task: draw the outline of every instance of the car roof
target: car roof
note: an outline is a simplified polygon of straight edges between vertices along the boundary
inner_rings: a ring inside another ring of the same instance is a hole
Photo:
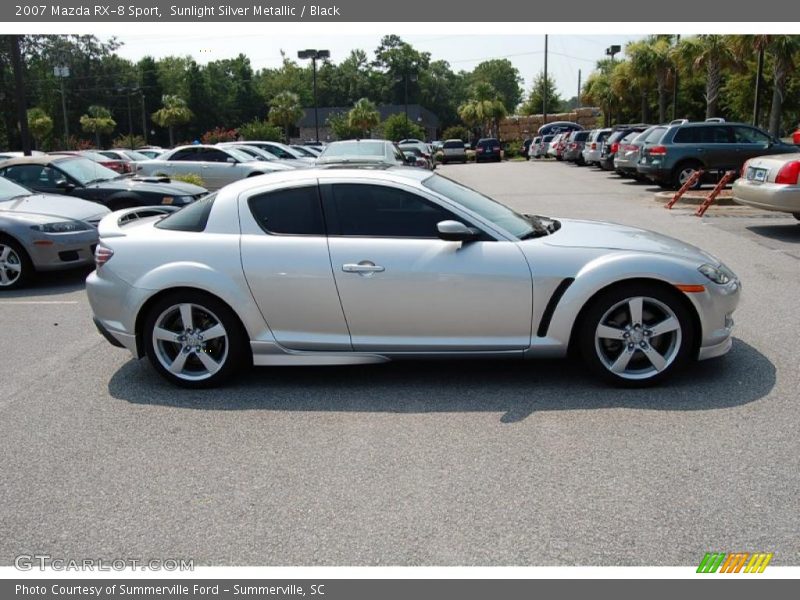
[[[54,155],[36,156],[12,158],[4,161],[1,163],[3,167],[25,164],[36,164],[45,165],[66,160],[78,158],[86,158],[79,155],[70,155]]]

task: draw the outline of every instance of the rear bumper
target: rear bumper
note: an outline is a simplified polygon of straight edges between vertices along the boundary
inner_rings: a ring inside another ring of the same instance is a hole
[[[757,183],[742,179],[738,179],[733,186],[733,200],[740,204],[766,210],[793,213],[800,213],[800,186],[794,186],[783,184],[767,183]]]
[[[671,179],[671,171],[658,166],[656,166],[644,163],[639,163],[636,167],[636,171],[652,181],[660,183],[664,182],[665,183]]]

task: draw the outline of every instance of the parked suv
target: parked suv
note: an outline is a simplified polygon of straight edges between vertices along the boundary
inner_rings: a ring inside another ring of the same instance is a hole
[[[706,122],[683,123],[669,126],[658,144],[645,148],[637,168],[639,173],[665,188],[679,189],[701,167],[706,172],[702,181],[698,181],[694,187],[699,187],[703,181],[715,181],[726,171],[733,170],[738,174],[746,160],[757,156],[797,152],[796,146],[784,143],[762,130],[747,124],[712,121]]]
[[[587,139],[589,138],[590,131],[583,131],[573,131],[567,139],[563,155],[564,160],[574,162],[579,165],[585,165],[582,152]]]
[[[614,162],[615,171],[623,177],[632,177],[639,180],[644,179],[643,175],[637,172],[637,168],[643,149],[660,141],[666,129],[666,126],[653,126],[640,133],[633,132],[621,140],[620,145],[615,157]]]
[[[548,149],[550,144],[555,136],[553,135],[545,135],[537,138],[536,139],[540,140],[531,148],[530,155],[533,158],[546,158]]]
[[[642,132],[647,129],[649,125],[644,124],[626,125],[618,125],[613,128],[612,132],[606,140],[601,149],[599,165],[602,169],[610,171],[614,169],[614,160],[619,149],[620,143],[626,136],[633,132]]]
[[[494,138],[483,138],[478,140],[475,148],[476,154],[476,162],[489,161],[493,161],[500,162],[502,158],[501,145],[498,139]]]
[[[612,132],[611,128],[606,128],[604,129],[599,129],[591,130],[588,138],[587,139],[582,153],[585,164],[592,165],[599,164],[601,148],[603,143]]]

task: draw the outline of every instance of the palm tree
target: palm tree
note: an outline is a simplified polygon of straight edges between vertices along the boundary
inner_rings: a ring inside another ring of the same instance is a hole
[[[706,72],[706,118],[718,117],[718,110],[720,91],[722,86],[723,72],[726,68],[738,66],[740,62],[737,56],[734,39],[728,35],[720,35],[702,34],[690,38],[682,39],[676,50],[676,54],[680,61],[687,70],[705,68]]]
[[[288,144],[291,129],[303,116],[303,111],[298,94],[288,91],[283,91],[274,96],[271,102],[269,113],[269,119],[272,124],[283,127],[286,141]]]
[[[674,67],[671,39],[671,35],[654,35],[642,40],[629,43],[626,47],[626,54],[629,58],[633,73],[639,84],[646,83],[648,97],[647,101],[649,106],[649,93],[654,84],[657,92],[659,119],[660,124],[666,121],[666,116],[669,90],[668,86]],[[644,114],[644,104],[645,100],[643,96],[643,123],[648,121]]]
[[[380,114],[375,104],[366,98],[360,98],[354,105],[348,114],[348,123],[350,127],[360,132],[360,137],[365,137],[369,135],[372,129],[378,126],[380,122]]]
[[[80,117],[80,123],[83,130],[88,133],[93,133],[95,136],[97,149],[101,147],[101,134],[110,134],[116,128],[116,122],[112,117],[110,112],[107,108],[97,105],[93,105],[88,108],[87,113]]]
[[[162,108],[152,114],[152,119],[158,126],[168,128],[170,146],[174,146],[174,127],[180,125],[187,123],[192,119],[194,115],[182,98],[176,95],[166,94],[162,96]]]
[[[34,107],[27,111],[28,126],[34,141],[34,146],[40,146],[42,141],[53,129],[53,120],[42,108]]]
[[[754,52],[763,52],[771,58],[773,86],[773,92],[769,118],[769,130],[775,137],[780,136],[783,111],[783,105],[787,89],[788,76],[793,72],[800,53],[800,37],[796,35],[775,35],[764,34],[755,36],[742,35],[732,36],[734,48],[737,53],[742,59]]]
[[[616,102],[616,97],[612,84],[612,78],[609,69],[600,68],[589,75],[585,83],[583,89],[582,98],[585,103],[600,107],[604,117],[604,127],[609,127],[611,124],[611,117],[614,106]],[[597,67],[602,67],[599,63]]]
[[[496,90],[492,85],[485,82],[479,82],[470,89],[470,100],[458,107],[458,113],[463,122],[471,128],[480,127],[482,135],[495,133],[501,120],[506,116],[507,111]]]

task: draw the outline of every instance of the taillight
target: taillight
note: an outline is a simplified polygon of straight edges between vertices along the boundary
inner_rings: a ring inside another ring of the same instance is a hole
[[[666,146],[660,145],[652,146],[648,151],[651,156],[664,156],[667,154],[667,150]]]
[[[593,150],[593,151],[597,149],[597,145],[594,141],[591,145],[591,150]]]
[[[102,244],[97,244],[94,255],[95,259],[96,268],[100,268],[105,264],[112,258],[114,254],[113,250]]]
[[[491,149],[494,151],[500,151],[500,147],[499,146],[495,146]]]
[[[479,147],[476,148],[476,152],[478,153],[482,153],[484,150],[484,148],[479,146]]]
[[[617,152],[619,148],[619,144],[617,143],[612,143],[610,147],[610,151],[611,153],[615,153]]]
[[[638,147],[634,145],[626,145],[623,149],[627,152],[634,152],[638,151]]]
[[[792,161],[787,163],[781,168],[776,177],[775,182],[779,184],[786,184],[795,185],[800,183],[800,161]]]
[[[740,172],[740,177],[746,177],[747,171],[749,166],[750,160],[747,160],[743,165]]]

